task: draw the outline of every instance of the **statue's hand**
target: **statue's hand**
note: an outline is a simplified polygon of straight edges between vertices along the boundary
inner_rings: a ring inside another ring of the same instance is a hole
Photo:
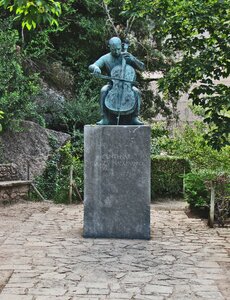
[[[125,52],[124,51],[123,56],[126,60],[128,62],[132,62],[136,59],[135,58],[131,53]]]
[[[133,67],[138,69],[142,71],[145,69],[145,65],[135,57],[131,54],[127,52],[125,52],[122,54],[123,56],[126,60],[126,62],[133,66]]]
[[[101,74],[101,71],[99,67],[95,67],[93,73],[100,74]]]
[[[91,72],[91,73],[96,74],[101,74],[101,71],[99,67],[95,65],[91,65],[90,64],[89,69]]]

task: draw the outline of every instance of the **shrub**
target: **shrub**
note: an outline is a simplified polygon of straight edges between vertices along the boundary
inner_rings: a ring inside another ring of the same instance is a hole
[[[175,131],[173,138],[161,138],[160,143],[161,149],[167,152],[167,154],[181,157],[189,159],[191,163],[191,168],[194,170],[205,170],[210,169],[218,171],[226,171],[230,169],[230,165],[229,154],[230,147],[228,146],[223,147],[220,151],[213,149],[208,144],[204,137],[206,133],[207,126],[201,122],[197,122],[191,126],[192,125],[187,125],[182,129]]]
[[[190,165],[188,160],[182,158],[169,156],[153,156],[151,159],[151,189],[152,197],[156,196],[178,196],[182,195],[183,191],[183,177],[184,173],[190,172]]]
[[[224,226],[226,221],[230,216],[230,175],[227,173],[218,173],[214,171],[209,170],[207,171],[201,171],[194,173],[189,173],[185,175],[185,198],[190,205],[191,208],[200,210],[205,209],[209,210],[211,195],[211,186],[213,186],[215,191],[215,209],[214,213],[215,215],[215,219],[219,226]]]
[[[83,149],[76,143],[75,147],[72,142],[68,142],[56,152],[52,156],[48,161],[46,168],[42,176],[39,176],[36,180],[36,184],[38,188],[42,193],[46,199],[51,199],[58,203],[69,203],[69,198],[70,170],[71,164],[73,167],[73,178],[79,191],[82,196],[83,194],[83,165],[82,154],[77,149]],[[78,195],[73,193],[73,201],[79,201]]]
[[[98,121],[100,117],[99,100],[99,96],[98,91],[92,90],[92,85],[95,80],[94,78],[83,82],[81,89],[80,87],[74,99],[71,100],[64,103],[64,108],[63,113],[61,117],[62,122],[66,125],[69,133],[73,132],[77,129],[82,130],[85,124],[94,124]]]
[[[213,175],[209,173],[211,172],[204,171],[200,171],[198,172],[193,172],[186,174],[185,173],[184,180],[185,185],[184,188],[184,195],[186,200],[189,204],[191,208],[196,208],[200,207],[201,208],[208,207],[209,205],[210,199],[208,191],[206,186],[205,183],[206,180],[211,180],[212,176]]]

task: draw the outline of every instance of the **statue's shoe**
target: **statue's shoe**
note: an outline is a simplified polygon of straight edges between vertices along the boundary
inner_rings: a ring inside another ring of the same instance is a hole
[[[108,119],[104,118],[99,121],[95,123],[98,125],[109,125],[109,123]]]
[[[137,117],[135,117],[131,119],[131,123],[129,124],[134,125],[144,125],[144,123],[140,121]]]

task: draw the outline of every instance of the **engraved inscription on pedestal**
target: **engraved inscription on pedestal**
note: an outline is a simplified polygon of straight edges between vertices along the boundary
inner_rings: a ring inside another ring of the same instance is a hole
[[[84,237],[129,238],[150,239],[150,126],[85,126],[85,176],[84,211]]]

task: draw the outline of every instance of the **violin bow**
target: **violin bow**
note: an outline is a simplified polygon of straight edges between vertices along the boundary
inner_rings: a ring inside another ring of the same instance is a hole
[[[138,82],[136,81],[131,81],[124,79],[123,79],[116,77],[112,77],[100,74],[101,73],[91,73],[91,75],[92,75],[99,78],[104,79],[111,80],[115,80],[131,83],[137,85],[138,85]]]

